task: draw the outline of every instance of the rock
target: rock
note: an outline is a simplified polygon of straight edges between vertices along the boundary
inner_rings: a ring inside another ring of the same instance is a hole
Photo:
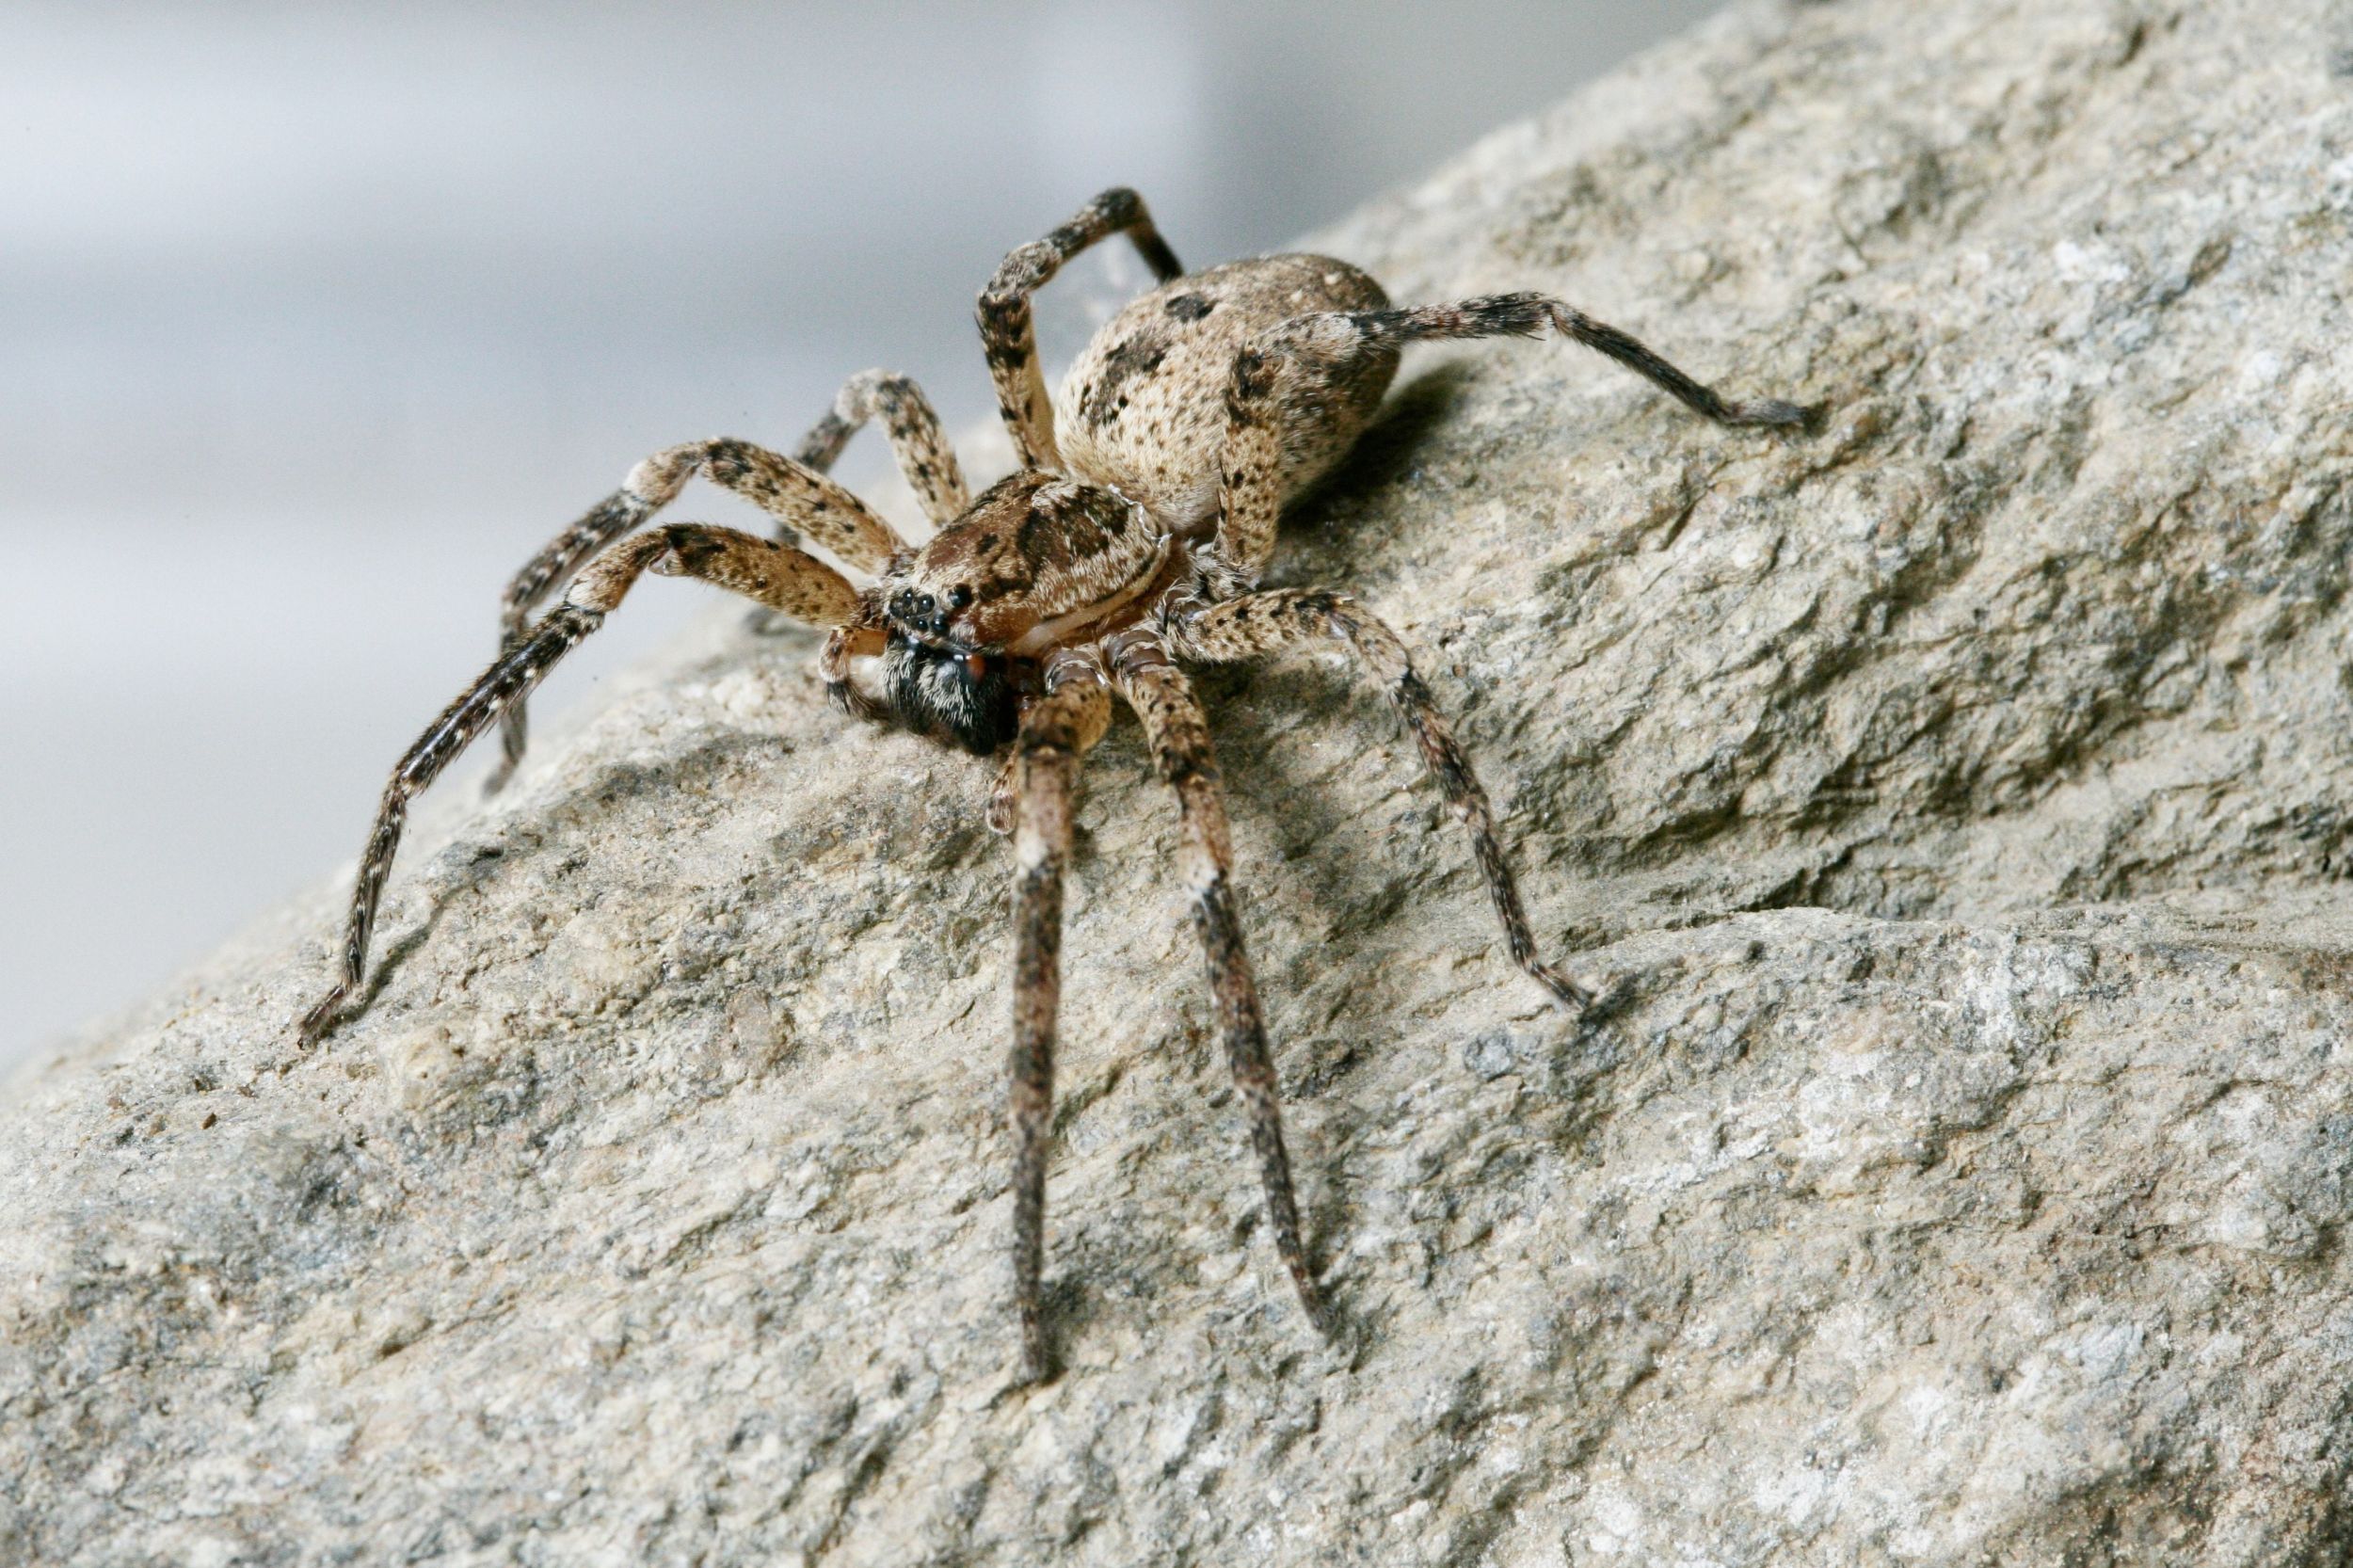
[[[1073,905],[1048,1265],[1065,1375],[1013,1392],[1003,1098],[1009,856],[983,825],[986,768],[823,708],[803,638],[750,637],[733,611],[537,760],[500,804],[441,799],[395,872],[368,1008],[315,1054],[292,1053],[285,1026],[326,976],[341,884],[271,919],[169,995],[23,1079],[0,1144],[0,1556],[18,1562],[596,1562],[2297,1563],[2344,1560],[2353,1436],[2353,1153],[2347,554],[2353,552],[2353,91],[2342,7],[1847,2],[1742,8],[1319,239],[1414,299],[1528,286],[1561,292],[1730,389],[1824,404],[1811,439],[1713,429],[1609,366],[1557,343],[1479,346],[1420,361],[1352,466],[1292,520],[1277,576],[1352,586],[1410,633],[1505,811],[1543,935],[1609,991],[1594,1016],[1560,1016],[1505,961],[1461,842],[1377,700],[1318,657],[1209,680],[1311,1228],[1352,1338],[1315,1343],[1274,1266],[1178,900],[1173,809],[1123,727],[1090,769]]]

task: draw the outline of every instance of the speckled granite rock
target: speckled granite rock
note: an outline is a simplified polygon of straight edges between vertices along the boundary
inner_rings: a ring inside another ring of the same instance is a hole
[[[2353,13],[2314,4],[1849,4],[1743,8],[1321,239],[1414,298],[1528,285],[1560,291],[1734,387],[1828,404],[1813,440],[1713,430],[1586,354],[1530,344],[1424,360],[1353,469],[1294,520],[1279,574],[1353,585],[1415,636],[1508,814],[1543,932],[1612,989],[1601,1016],[1561,1017],[1504,963],[1464,852],[1376,700],[1313,658],[1213,681],[1259,959],[1314,1230],[1356,1343],[1316,1346],[1273,1266],[1172,875],[1173,812],[1123,728],[1091,772],[1068,949],[1067,1038],[1048,1257],[1068,1372],[1048,1389],[1007,1393],[1004,851],[983,827],[984,768],[824,711],[800,640],[748,637],[733,616],[553,747],[495,808],[441,800],[395,876],[372,1007],[312,1057],[292,1058],[283,1027],[324,974],[340,887],[274,919],[143,1014],[25,1078],[0,1136],[0,1560],[48,1563],[381,1561],[565,1563],[2321,1563],[2346,1560],[2353,1436],[2353,1128],[2347,555],[2353,549]]]

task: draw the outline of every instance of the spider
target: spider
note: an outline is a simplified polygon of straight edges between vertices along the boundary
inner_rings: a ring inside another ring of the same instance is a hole
[[[1216,1019],[1257,1159],[1274,1244],[1310,1322],[1328,1338],[1336,1321],[1302,1241],[1266,1031],[1237,909],[1225,806],[1204,712],[1181,666],[1241,661],[1315,640],[1336,643],[1385,688],[1468,838],[1513,961],[1562,1006],[1588,1006],[1588,991],[1539,956],[1485,794],[1398,635],[1349,597],[1322,589],[1257,590],[1284,504],[1344,456],[1377,408],[1409,343],[1560,333],[1616,360],[1707,418],[1728,425],[1796,426],[1808,413],[1783,400],[1726,401],[1621,331],[1542,294],[1521,293],[1394,309],[1374,279],[1341,260],[1275,254],[1185,274],[1134,191],[1115,187],[1001,263],[977,302],[983,348],[1020,466],[974,499],[920,388],[882,371],[855,376],[791,457],[726,438],[663,449],[528,562],[505,589],[501,655],[417,740],[393,769],[360,865],[335,984],[296,1026],[305,1048],[333,1028],[361,978],[377,905],[411,800],[492,723],[504,728],[495,790],[524,754],[526,696],[648,573],[698,578],[828,632],[819,667],[838,706],[1000,761],[987,818],[1015,842],[1015,956],[1009,1117],[1015,1146],[1012,1257],[1023,1381],[1049,1378],[1053,1365],[1041,1299],[1045,1182],[1059,986],[1063,888],[1080,766],[1112,721],[1114,696],[1140,719],[1152,762],[1180,808],[1181,860]],[[1125,233],[1160,281],[1099,329],[1050,401],[1033,340],[1031,296],[1088,246]],[[918,547],[826,474],[851,436],[875,419],[936,531]],[[644,526],[697,474],[751,500],[784,524],[777,539],[687,521]],[[567,581],[560,601],[534,623],[530,612]],[[803,543],[866,577],[863,587]]]

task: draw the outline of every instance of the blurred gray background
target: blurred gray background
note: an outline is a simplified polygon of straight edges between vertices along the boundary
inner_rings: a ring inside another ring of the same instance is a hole
[[[970,315],[974,292],[1000,256],[1113,182],[1142,188],[1179,255],[1196,264],[1278,247],[1715,9],[1712,0],[1498,0],[1448,5],[1144,3],[581,7],[12,4],[0,13],[0,1071],[73,1026],[132,1000],[267,905],[355,856],[391,760],[489,654],[498,589],[524,557],[657,445],[719,433],[789,445],[849,372],[877,363],[917,375],[956,431],[992,412]],[[673,629],[708,596],[658,584],[551,682],[539,709],[552,715]],[[1082,338],[1085,320],[1048,295],[1039,312],[1049,357]],[[698,486],[680,515],[742,523],[723,498]],[[871,437],[842,465],[853,484],[888,470]],[[441,789],[472,790],[479,759]]]

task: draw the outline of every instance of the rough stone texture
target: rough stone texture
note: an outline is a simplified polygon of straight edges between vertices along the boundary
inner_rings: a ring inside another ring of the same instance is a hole
[[[1828,404],[1812,440],[1713,430],[1593,358],[1554,344],[1468,350],[1422,365],[1350,472],[1293,520],[1279,575],[1354,585],[1415,637],[1505,808],[1545,935],[1612,990],[1598,1018],[1560,1016],[1504,961],[1462,846],[1378,702],[1316,658],[1212,680],[1264,981],[1314,1229],[1356,1342],[1315,1346],[1273,1264],[1172,876],[1173,814],[1124,728],[1091,772],[1075,905],[1049,1259],[1068,1373],[1049,1389],[1007,1393],[1004,850],[981,826],[985,768],[824,711],[800,640],[750,638],[728,614],[671,667],[617,696],[493,808],[443,800],[396,873],[372,1007],[317,1055],[290,1058],[283,1025],[325,976],[340,887],[274,920],[147,1011],[24,1079],[0,1155],[0,1560],[50,1563],[376,1561],[570,1563],[2304,1563],[2345,1560],[2352,1356],[2349,840],[2346,554],[2353,550],[2353,12],[2309,4],[1853,4],[1743,8],[1321,239],[1413,298],[1531,285],[1562,293],[1734,387]]]

